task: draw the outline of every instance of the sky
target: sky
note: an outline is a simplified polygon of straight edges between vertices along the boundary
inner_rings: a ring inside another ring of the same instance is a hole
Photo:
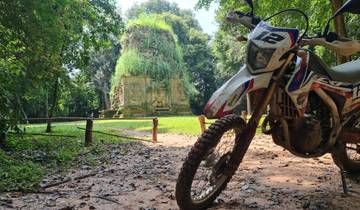
[[[179,6],[180,8],[185,9],[190,9],[194,10],[195,13],[196,18],[199,22],[203,30],[210,35],[214,35],[218,27],[215,21],[215,14],[216,6],[214,5],[207,10],[205,9],[197,10],[197,12],[194,8],[197,2],[197,0],[167,0],[170,2],[176,2]],[[121,10],[123,15],[131,6],[132,6],[137,3],[139,4],[148,0],[117,0],[117,5]]]

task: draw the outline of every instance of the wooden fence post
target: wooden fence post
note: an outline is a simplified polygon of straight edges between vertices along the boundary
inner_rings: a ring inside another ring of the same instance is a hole
[[[199,117],[198,115],[198,119],[200,124],[201,132],[201,134],[204,133],[205,129],[206,129],[205,122],[205,116],[204,115],[200,115]]]
[[[87,119],[86,123],[85,138],[85,147],[88,147],[92,145],[92,138],[93,124],[93,120],[91,119]]]
[[[6,145],[6,141],[7,137],[6,132],[2,131],[0,133],[0,148],[4,148]]]
[[[157,136],[158,122],[158,118],[153,118],[153,122],[152,137],[152,141],[153,143],[157,143]]]

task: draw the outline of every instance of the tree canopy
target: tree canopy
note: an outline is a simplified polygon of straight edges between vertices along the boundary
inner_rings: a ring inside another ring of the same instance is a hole
[[[151,14],[155,14],[170,13],[175,15],[180,16],[182,12],[176,3],[172,3],[168,1],[164,0],[149,0],[141,4],[136,4],[132,7],[126,12],[126,17],[129,19],[135,19],[144,14],[147,15]]]
[[[0,101],[0,119],[19,116],[24,104],[35,98],[34,93],[37,92],[38,100],[48,94],[48,90],[52,89],[54,81],[59,79],[66,80],[70,79],[70,73],[85,67],[89,61],[91,51],[107,45],[111,34],[119,35],[123,26],[121,18],[116,11],[115,2],[111,0],[95,0],[91,1],[73,0],[57,0],[47,1],[43,0],[35,1],[5,0],[0,2],[0,51]],[[2,123],[1,129],[6,129],[7,124]]]

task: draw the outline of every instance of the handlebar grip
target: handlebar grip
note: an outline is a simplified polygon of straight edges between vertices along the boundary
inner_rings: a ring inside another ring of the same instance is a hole
[[[252,24],[256,25],[260,23],[261,22],[261,18],[257,16],[253,16],[252,20]]]
[[[325,40],[328,42],[332,42],[338,40],[339,40],[339,35],[337,33],[333,32],[329,32],[325,37]]]
[[[260,18],[249,13],[243,13],[239,11],[231,11],[233,12],[229,12],[226,17],[226,20],[231,23],[239,23],[250,29],[253,29],[261,20]]]

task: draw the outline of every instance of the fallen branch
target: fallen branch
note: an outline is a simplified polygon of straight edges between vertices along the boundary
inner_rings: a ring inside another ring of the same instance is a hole
[[[45,189],[56,186],[66,183],[72,181],[72,178],[66,178],[66,179],[62,181],[49,184],[41,187],[41,188]]]
[[[110,198],[103,196],[93,196],[93,197],[105,200],[115,203],[119,205],[121,204],[117,201],[111,198]]]
[[[60,191],[56,190],[52,191],[36,190],[24,190],[22,191],[21,192],[21,193],[26,194],[57,194],[66,195],[71,191]]]
[[[94,172],[92,173],[80,176],[73,178],[71,178],[69,177],[59,182],[52,183],[41,187],[42,189],[46,189],[52,187],[60,185],[74,180],[79,180],[87,178],[93,176],[97,175],[100,172]]]

